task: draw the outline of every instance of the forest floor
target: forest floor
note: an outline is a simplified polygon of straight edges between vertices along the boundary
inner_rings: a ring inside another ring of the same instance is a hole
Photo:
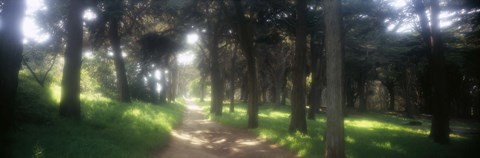
[[[296,157],[293,153],[274,144],[271,144],[265,140],[257,137],[252,133],[245,129],[227,127],[215,122],[210,121],[202,111],[201,107],[197,105],[191,100],[187,100],[187,107],[184,114],[182,124],[174,130],[172,132],[172,137],[168,146],[160,151],[155,157],[164,158],[188,158],[192,157],[213,158],[233,157],[234,158],[247,158],[251,157],[260,158],[287,158]]]

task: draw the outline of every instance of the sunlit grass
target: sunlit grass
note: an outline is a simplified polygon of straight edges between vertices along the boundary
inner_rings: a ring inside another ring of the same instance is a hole
[[[457,135],[451,135],[451,145],[438,145],[428,138],[429,130],[430,125],[427,120],[420,120],[423,126],[409,126],[405,124],[410,120],[400,117],[374,113],[368,113],[366,114],[348,116],[345,120],[345,129],[346,135],[345,139],[347,156],[356,158],[373,157],[460,157],[471,157],[480,153],[476,148],[480,143],[470,139],[461,137]],[[316,120],[307,120],[308,128],[308,134],[288,134],[289,116],[289,106],[277,107],[269,105],[260,106],[259,119],[259,128],[251,131],[261,137],[289,149],[295,153],[300,157],[323,157],[324,151],[325,118],[324,114],[319,114]],[[246,128],[246,104],[236,104],[235,113],[228,113],[228,104],[224,104],[224,114],[220,117],[210,117],[214,120],[229,126],[240,128]],[[202,103],[205,112],[209,111],[209,102]],[[451,126],[458,126],[455,123]]]
[[[170,136],[170,132],[175,125],[180,123],[182,112],[184,108],[180,103],[171,104],[155,105],[137,101],[130,103],[120,103],[107,98],[96,95],[86,94],[81,94],[82,102],[82,121],[74,121],[61,118],[58,115],[58,102],[54,100],[57,97],[55,89],[50,87],[43,89],[35,83],[29,80],[21,80],[20,84],[18,101],[20,105],[17,110],[18,112],[17,118],[18,128],[13,137],[15,141],[13,155],[15,157],[68,157],[72,158],[97,157],[151,157],[153,153],[157,152],[168,143]]]

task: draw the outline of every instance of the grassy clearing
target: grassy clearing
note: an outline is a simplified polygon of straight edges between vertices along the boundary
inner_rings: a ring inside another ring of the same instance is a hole
[[[451,145],[439,145],[434,143],[428,137],[428,127],[427,120],[421,120],[424,124],[419,127],[409,126],[405,125],[409,120],[403,118],[374,113],[370,113],[365,115],[354,115],[350,116],[345,119],[346,141],[346,152],[348,157],[353,158],[375,157],[376,158],[384,157],[388,158],[395,157],[475,157],[479,155],[478,147],[480,142],[475,140],[452,135]],[[276,107],[268,105],[260,106],[259,121],[259,128],[252,131],[261,137],[278,144],[291,150],[301,157],[323,157],[324,151],[325,116],[320,114],[315,121],[308,120],[308,135],[294,134],[289,134],[287,130],[289,122],[289,107]],[[228,113],[228,105],[224,106],[224,114],[220,117],[210,117],[214,120],[229,126],[240,128],[245,128],[247,120],[245,104],[236,104],[234,113]],[[209,102],[201,103],[205,111],[208,112]],[[454,124],[451,126],[467,126]]]
[[[58,105],[52,98],[49,91],[40,87],[31,80],[22,80],[20,83],[18,102],[22,105],[17,108],[17,116],[18,128],[16,132],[13,136],[14,141],[13,148],[13,157],[44,157],[49,158],[60,157],[65,158],[110,157],[114,158],[131,157],[139,158],[144,157],[151,157],[153,152],[157,151],[168,143],[170,132],[175,125],[180,123],[182,112],[184,107],[180,104],[153,105],[148,103],[140,102],[136,101],[130,104],[121,103],[105,98],[82,95],[82,121],[74,121],[63,119],[58,116]]]

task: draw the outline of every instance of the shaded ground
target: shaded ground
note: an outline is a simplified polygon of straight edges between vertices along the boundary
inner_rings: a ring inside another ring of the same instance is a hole
[[[172,132],[172,138],[168,146],[155,157],[162,158],[189,158],[193,157],[204,158],[222,158],[226,157],[241,158],[289,158],[296,157],[292,153],[275,145],[270,144],[262,139],[258,138],[246,130],[226,127],[206,119],[202,112],[200,107],[189,100],[182,124]]]

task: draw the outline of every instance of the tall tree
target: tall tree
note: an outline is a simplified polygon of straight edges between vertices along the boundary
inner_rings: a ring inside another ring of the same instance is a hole
[[[344,92],[344,57],[343,34],[343,25],[341,13],[341,0],[324,0],[325,30],[326,65],[327,91],[327,95],[326,99],[327,107],[327,121],[325,147],[325,158],[341,158],[345,157],[344,126],[343,116]]]
[[[16,94],[18,83],[18,73],[20,69],[22,57],[23,46],[22,42],[23,38],[21,27],[25,10],[25,0],[6,0],[3,5],[3,9],[0,15],[2,21],[2,25],[0,28],[0,129],[0,137],[5,136],[10,130],[13,124],[15,101]],[[0,157],[9,157],[11,151],[9,148],[10,141],[1,139],[0,148]]]
[[[241,4],[240,0],[234,0],[234,5],[236,13],[236,19],[238,23],[237,28],[239,35],[240,43],[243,53],[246,58],[247,62],[247,84],[248,106],[247,110],[248,116],[248,128],[258,128],[258,102],[257,79],[257,73],[256,60],[254,51],[253,46],[253,33],[251,23],[247,21],[245,17],[245,13]]]
[[[449,143],[449,116],[448,111],[449,111],[447,95],[447,83],[445,59],[444,52],[443,53],[444,46],[440,34],[439,17],[440,9],[438,0],[430,0],[430,18],[427,17],[425,5],[422,0],[414,0],[415,10],[419,17],[422,37],[427,49],[426,55],[428,60],[427,76],[431,79],[432,83],[428,89],[431,93],[431,101],[428,102],[432,105],[432,109],[433,115],[430,136],[436,143],[445,144]]]
[[[64,59],[65,63],[63,71],[62,83],[62,91],[59,111],[61,116],[74,119],[80,119],[81,115],[80,106],[80,81],[81,63],[83,40],[83,28],[82,19],[84,8],[84,1],[80,0],[70,0],[69,3],[68,10],[66,27],[67,37],[66,49]]]
[[[210,36],[209,46],[210,60],[211,63],[210,68],[211,77],[212,95],[211,107],[210,112],[218,116],[222,114],[223,101],[224,97],[224,81],[221,74],[219,59],[220,61],[219,48],[218,47],[221,28],[220,29],[221,23],[221,7],[223,6],[221,0],[216,2],[219,3],[214,15],[212,17],[214,18],[209,19],[209,26],[213,33]]]
[[[229,112],[234,112],[235,96],[235,87],[236,71],[235,72],[236,66],[235,68],[236,64],[237,52],[237,48],[236,46],[232,49],[234,49],[233,55],[231,60],[231,64],[230,81],[230,105]]]
[[[305,76],[306,50],[306,11],[307,5],[306,0],[297,0],[296,9],[297,19],[297,23],[295,43],[295,51],[293,65],[293,75],[292,100],[291,121],[290,119],[289,131],[294,132],[298,131],[302,133],[306,133],[307,131],[306,117],[305,104],[305,98],[306,80]]]
[[[120,23],[122,19],[124,7],[124,3],[123,0],[115,0],[107,2],[107,8],[109,24],[109,37],[114,56],[114,60],[116,72],[117,80],[117,87],[119,91],[120,97],[121,102],[130,102],[130,96],[128,87],[128,83],[126,73],[125,65],[122,54],[121,43],[121,36],[119,35]]]

